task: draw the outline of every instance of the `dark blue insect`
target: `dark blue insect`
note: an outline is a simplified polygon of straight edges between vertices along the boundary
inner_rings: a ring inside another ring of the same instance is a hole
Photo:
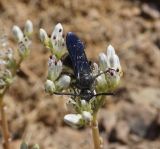
[[[68,32],[66,38],[66,43],[67,49],[69,53],[69,57],[66,58],[66,60],[73,66],[71,66],[74,72],[74,76],[76,81],[74,84],[75,87],[80,90],[79,94],[69,93],[56,93],[54,94],[61,95],[66,95],[79,96],[83,99],[87,101],[89,101],[92,97],[96,96],[105,95],[114,95],[111,93],[101,93],[95,94],[94,92],[95,88],[94,86],[96,77],[92,75],[92,72],[91,67],[87,58],[84,50],[85,48],[83,43],[74,33],[70,32]]]
[[[77,88],[81,90],[80,95],[81,96],[86,100],[88,100],[93,97],[94,93],[93,91],[94,77],[93,79],[91,68],[88,60],[84,51],[84,47],[85,48],[83,43],[74,33],[70,32],[69,32],[66,37],[66,41],[67,49],[69,53],[70,58],[72,63],[73,68],[75,77],[76,77],[76,83],[75,83]]]

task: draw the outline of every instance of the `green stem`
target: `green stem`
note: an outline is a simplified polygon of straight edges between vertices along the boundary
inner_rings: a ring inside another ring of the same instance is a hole
[[[1,122],[2,132],[4,140],[3,143],[3,148],[6,149],[10,149],[10,137],[8,128],[8,124],[6,115],[5,110],[5,106],[3,102],[3,98],[4,94],[0,95],[0,108],[1,118]]]
[[[98,126],[97,115],[97,113],[94,113],[93,116],[92,125],[91,123],[92,133],[94,145],[94,149],[102,149],[102,140],[100,138]]]

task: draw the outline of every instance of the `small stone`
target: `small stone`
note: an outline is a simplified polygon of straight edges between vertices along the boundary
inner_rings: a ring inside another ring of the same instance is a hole
[[[152,18],[153,19],[158,19],[160,16],[160,12],[159,14],[158,8],[157,10],[155,6],[151,6],[147,4],[143,4],[142,7],[142,13],[143,13],[148,17]]]
[[[130,130],[128,125],[127,122],[123,121],[119,121],[117,125],[116,126],[116,135],[117,139],[123,142],[123,143],[127,143],[128,142],[128,138],[129,132]]]

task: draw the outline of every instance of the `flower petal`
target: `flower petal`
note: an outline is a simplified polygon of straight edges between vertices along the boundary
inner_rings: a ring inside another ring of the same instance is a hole
[[[100,53],[99,56],[99,62],[100,68],[103,72],[104,71],[106,70],[108,66],[107,61],[107,57],[104,53]]]
[[[57,62],[57,57],[56,59],[55,55],[54,55],[50,57],[48,61],[48,68],[49,66],[48,73],[48,78],[53,81],[54,81],[58,78],[62,71],[62,64],[61,60],[58,60]]]
[[[76,126],[80,125],[81,119],[82,119],[82,115],[78,114],[67,114],[66,116],[65,114],[64,120],[67,124],[73,127],[78,127]]]
[[[30,36],[33,32],[33,25],[31,21],[29,20],[27,20],[25,24],[24,31],[24,32],[26,36]]]
[[[111,56],[115,55],[115,50],[113,46],[111,45],[110,44],[107,48],[107,56],[109,57],[113,57]]]
[[[90,112],[86,111],[83,111],[82,114],[83,119],[88,123],[89,122],[91,122],[92,118],[93,118]]]
[[[53,93],[55,90],[55,86],[53,81],[49,80],[47,80],[45,84],[45,91],[49,93]]]
[[[58,81],[56,83],[56,87],[60,89],[67,89],[69,87],[71,80],[70,76],[64,75],[62,75]]]
[[[16,39],[18,42],[22,41],[24,36],[23,37],[23,32],[22,31],[19,27],[19,26],[14,25],[12,29],[13,34]]]
[[[61,57],[64,53],[65,45],[65,41],[63,35],[63,28],[61,24],[59,22],[55,27],[53,31],[51,36],[51,40],[53,48],[53,53],[59,57]]]
[[[39,32],[39,36],[42,43],[44,43],[48,40],[48,36],[45,30],[41,28]]]

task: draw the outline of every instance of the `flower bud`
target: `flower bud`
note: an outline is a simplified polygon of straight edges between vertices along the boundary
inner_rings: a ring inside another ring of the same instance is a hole
[[[62,64],[61,60],[56,61],[58,60],[56,59],[55,55],[52,56],[51,55],[48,61],[48,68],[49,66],[48,73],[48,79],[53,80],[51,81],[55,81],[60,75],[62,71]]]
[[[121,67],[120,63],[119,58],[115,53],[114,58],[114,62],[113,66],[115,69],[119,69],[120,71]]]
[[[10,60],[12,60],[14,56],[13,57],[14,53],[12,48],[10,48],[6,50],[6,57]]]
[[[18,44],[19,48],[18,51],[19,49],[19,54],[23,59],[27,57],[29,54],[30,53],[29,46],[31,44],[30,40],[26,37],[24,38],[23,39],[20,43],[19,41],[19,46]]]
[[[97,86],[96,86],[98,90],[102,92],[105,91],[106,87],[107,87],[107,83],[105,78],[105,74],[102,74],[96,78],[97,82]]]
[[[45,44],[48,42],[48,38],[49,39],[47,34],[45,30],[41,28],[39,32],[39,36],[42,43]]]
[[[108,67],[116,70],[117,69],[121,69],[119,58],[116,54],[114,49],[110,44],[107,49],[107,62],[108,60],[107,64],[108,62]]]
[[[55,90],[55,86],[53,81],[49,80],[47,80],[45,84],[45,91],[52,94]]]
[[[13,80],[13,77],[11,71],[7,69],[5,69],[5,71],[3,73],[3,78],[7,85],[11,84]]]
[[[52,33],[51,37],[53,40],[54,36],[58,36],[57,35],[62,37],[63,33],[63,28],[61,24],[62,23],[58,23],[55,27]]]
[[[121,78],[120,73],[113,69],[109,69],[109,70],[105,76],[106,76],[105,79],[106,77],[106,81],[107,83],[106,88],[108,92],[115,90],[119,84],[120,80],[120,76]]]
[[[83,111],[82,114],[83,119],[88,123],[91,122],[92,118],[93,118],[90,112],[86,111]]]
[[[81,100],[81,105],[84,106],[88,105],[87,104],[86,100],[81,99],[83,100]]]
[[[62,75],[58,81],[56,83],[56,88],[60,90],[63,89],[67,89],[69,87],[71,80],[70,76],[64,75]]]
[[[24,30],[24,34],[27,36],[30,36],[33,32],[33,25],[31,21],[29,20],[27,20],[25,24]]]
[[[81,125],[82,115],[78,114],[67,114],[66,116],[65,114],[64,120],[67,124],[73,127],[77,127]]]
[[[1,60],[0,58],[0,67],[4,65],[6,65],[6,61],[5,60]]]
[[[100,53],[99,56],[99,62],[100,68],[103,72],[104,71],[106,70],[108,65],[107,64],[107,57],[104,53]]]
[[[93,72],[92,72],[94,76],[98,75],[99,72],[99,68],[97,63],[93,63]]]
[[[59,58],[61,58],[65,51],[65,41],[63,35],[63,28],[61,24],[59,22],[55,27],[52,33],[51,37],[52,47],[53,45],[52,53],[54,54]]]
[[[22,31],[18,26],[14,25],[12,29],[13,34],[15,38],[18,42],[22,41],[24,36],[23,37],[23,32]]]
[[[6,35],[4,30],[3,27],[1,27],[0,32],[0,47],[1,49],[6,48],[7,48],[8,44],[9,44],[8,41],[8,36]]]
[[[115,50],[113,46],[111,45],[110,44],[107,48],[107,56],[112,57],[114,54],[115,56]]]

